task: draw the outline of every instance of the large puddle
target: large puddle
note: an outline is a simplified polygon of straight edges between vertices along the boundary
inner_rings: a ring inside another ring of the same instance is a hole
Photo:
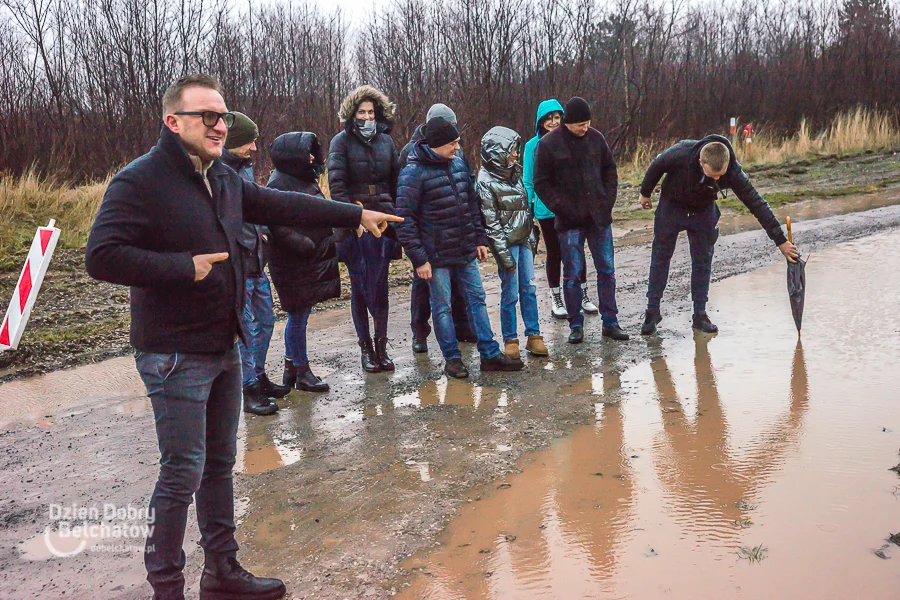
[[[886,539],[900,530],[900,477],[890,470],[900,459],[900,396],[895,385],[900,366],[900,231],[846,244],[814,255],[808,266],[808,287],[802,344],[798,340],[788,305],[783,264],[714,284],[710,303],[722,332],[716,337],[691,335],[682,316],[664,321],[661,338],[645,340],[651,360],[616,374],[599,374],[569,383],[560,393],[577,393],[596,406],[597,421],[523,461],[522,470],[464,506],[432,552],[407,559],[402,566],[411,571],[409,585],[398,597],[410,599],[646,598],[893,599],[900,597],[900,548]]]

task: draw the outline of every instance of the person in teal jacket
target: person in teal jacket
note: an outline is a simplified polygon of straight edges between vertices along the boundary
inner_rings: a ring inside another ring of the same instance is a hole
[[[567,312],[562,297],[560,285],[562,260],[558,238],[554,225],[555,215],[543,203],[534,190],[533,181],[536,147],[541,137],[546,133],[558,127],[561,123],[564,107],[555,99],[549,99],[540,103],[537,110],[535,126],[536,135],[527,142],[524,149],[523,168],[523,182],[536,219],[540,227],[547,251],[545,264],[547,279],[551,289],[552,301],[552,313],[554,317],[561,319],[567,318]],[[583,292],[582,309],[585,313],[595,314],[599,312],[588,296],[585,270],[581,274],[581,279]]]

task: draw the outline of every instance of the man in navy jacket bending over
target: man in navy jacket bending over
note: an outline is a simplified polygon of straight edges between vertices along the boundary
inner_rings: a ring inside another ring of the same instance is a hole
[[[286,590],[281,580],[254,577],[242,568],[236,558],[232,468],[235,462],[237,429],[241,412],[241,363],[236,340],[247,339],[242,324],[244,274],[238,239],[244,222],[266,225],[320,225],[354,229],[361,225],[378,237],[389,222],[403,219],[301,194],[270,190],[244,180],[220,161],[229,126],[234,122],[215,78],[200,74],[183,77],[167,89],[162,99],[164,125],[156,147],[127,166],[111,180],[90,233],[86,251],[86,270],[95,279],[131,286],[131,342],[136,350],[136,364],[152,403],[161,458],[159,476],[148,507],[155,520],[145,548],[145,561],[155,600],[183,600],[185,554],[182,549],[189,504],[195,494],[205,565],[200,583],[200,599],[236,598],[260,600],[281,598]]]

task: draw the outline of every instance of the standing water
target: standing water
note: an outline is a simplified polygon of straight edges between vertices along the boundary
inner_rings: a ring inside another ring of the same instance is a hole
[[[612,598],[900,599],[900,548],[888,538],[900,530],[900,477],[889,469],[900,462],[900,399],[896,384],[900,363],[900,233],[895,232],[845,244],[812,256],[807,268],[808,291],[801,344],[790,315],[783,264],[715,283],[709,302],[721,331],[716,337],[690,334],[685,315],[666,315],[659,336],[630,343],[646,344],[650,360],[617,374],[596,374],[584,381],[572,381],[558,393],[580,393],[596,406],[597,421],[525,460],[521,471],[463,508],[445,532],[437,550],[410,558],[402,565],[411,572],[409,585],[398,597],[446,599]]]

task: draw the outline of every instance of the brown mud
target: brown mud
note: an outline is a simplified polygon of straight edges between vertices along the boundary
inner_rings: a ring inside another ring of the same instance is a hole
[[[881,577],[897,577],[889,568],[900,556],[882,543],[899,526],[883,516],[886,502],[895,502],[898,431],[897,409],[881,386],[896,369],[898,323],[883,300],[862,283],[868,263],[894,299],[900,206],[797,223],[796,242],[812,257],[803,360],[807,373],[808,400],[791,400],[796,341],[784,292],[783,261],[760,230],[722,236],[717,248],[711,316],[724,330],[701,354],[689,332],[689,264],[686,243],[677,248],[665,301],[661,341],[603,342],[596,318],[588,318],[585,345],[566,345],[567,325],[545,317],[541,324],[552,358],[531,360],[522,374],[479,374],[474,347],[463,350],[474,374],[469,382],[446,381],[433,337],[427,357],[411,354],[406,294],[394,294],[390,324],[397,370],[394,374],[362,375],[348,310],[321,311],[312,316],[310,336],[314,369],[326,376],[333,392],[318,397],[292,392],[275,418],[244,418],[236,477],[241,559],[251,570],[285,578],[292,598],[385,598],[419,584],[416,568],[442,574],[428,552],[451,543],[455,525],[438,537],[456,513],[462,523],[471,507],[521,488],[535,490],[515,508],[520,516],[497,518],[472,543],[499,556],[498,535],[539,543],[530,525],[574,536],[571,548],[581,545],[577,568],[562,558],[546,564],[525,551],[539,587],[543,573],[598,576],[613,596],[652,597],[660,580],[644,577],[648,560],[659,560],[661,572],[692,584],[685,571],[711,571],[713,590],[755,585],[738,572],[751,564],[736,553],[762,546],[769,550],[757,567],[791,589],[789,571],[844,560],[872,581],[868,597],[879,598]],[[47,556],[37,538],[58,533],[48,505],[145,507],[156,476],[158,455],[151,411],[129,357],[0,385],[0,598],[148,598],[139,551],[83,552],[69,557]],[[621,324],[636,335],[644,305],[649,249],[646,244],[620,248],[616,255]],[[192,515],[185,544],[189,598],[195,598],[202,555]],[[549,521],[540,497],[558,487],[567,517]],[[527,455],[556,440],[545,468],[533,469]],[[491,307],[498,304],[499,280],[487,268],[484,281]],[[280,329],[272,343],[270,372],[279,374]],[[829,312],[828,296],[850,293],[839,315]],[[537,276],[542,315],[550,314],[542,272]],[[488,570],[519,584],[503,565],[491,565]],[[518,472],[527,479],[559,479],[562,484],[514,480]],[[760,276],[729,277],[775,265]]]

